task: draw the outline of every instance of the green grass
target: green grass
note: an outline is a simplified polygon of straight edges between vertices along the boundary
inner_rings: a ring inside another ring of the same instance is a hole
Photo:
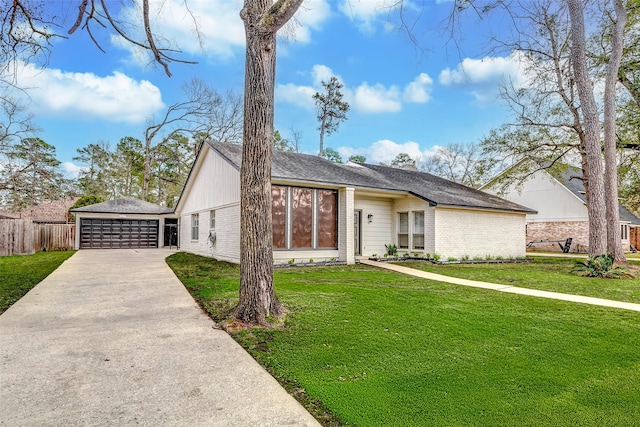
[[[581,277],[571,273],[577,262],[585,261],[578,259],[533,257],[533,261],[529,263],[479,264],[458,264],[440,265],[419,261],[409,261],[398,264],[408,267],[454,277],[542,290],[602,298],[628,302],[640,303],[640,277],[629,279],[606,279]]]
[[[321,420],[326,425],[396,426],[640,426],[640,313],[501,293],[434,282],[365,266],[344,266],[278,270],[275,274],[276,292],[290,311],[283,329],[243,331],[233,335],[262,364],[282,382],[290,385],[334,415]],[[168,258],[169,263],[193,294],[215,317],[237,301],[238,267],[191,255],[179,253]]]
[[[65,251],[63,252],[40,252],[33,255],[27,255],[0,257],[0,314],[7,310],[10,306],[18,300],[53,271],[64,261],[74,254],[76,251]]]

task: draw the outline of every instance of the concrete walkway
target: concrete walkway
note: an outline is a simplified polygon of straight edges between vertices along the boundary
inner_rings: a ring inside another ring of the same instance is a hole
[[[366,265],[377,267],[431,280],[466,286],[491,290],[508,293],[552,299],[615,308],[636,311],[640,311],[640,304],[616,301],[598,298],[575,295],[524,288],[507,285],[484,282],[458,278],[423,271],[385,262],[380,262],[362,259],[359,262]]]
[[[0,317],[0,426],[103,426],[126,425],[177,426],[319,426],[315,419],[292,397],[225,332],[213,328],[214,324],[200,309],[166,264],[164,258],[171,253],[166,250],[86,250],[78,252]]]

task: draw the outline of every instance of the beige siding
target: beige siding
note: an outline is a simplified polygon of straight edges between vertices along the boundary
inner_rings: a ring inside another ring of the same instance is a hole
[[[192,213],[199,213],[199,235],[197,240],[191,240],[191,213],[184,215],[180,218],[180,235],[181,245],[180,249],[184,251],[204,256],[213,257],[217,259],[236,263],[240,263],[240,205],[238,203],[226,206],[215,209],[216,220],[215,237],[215,244],[212,243],[209,237],[214,230],[210,229],[210,209]]]
[[[363,256],[370,256],[374,254],[381,256],[386,252],[385,245],[394,242],[394,237],[392,233],[392,223],[393,225],[392,213],[393,203],[391,199],[366,197],[355,196],[355,209],[362,211],[362,220],[361,248]],[[373,215],[371,223],[368,220],[368,215]]]
[[[525,214],[518,214],[436,207],[435,212],[435,228],[436,232],[435,245],[435,251],[445,260],[449,257],[461,258],[465,256],[486,258],[487,255],[494,256],[511,257],[524,256],[526,247],[525,236]]]
[[[206,154],[200,165],[200,167],[192,171],[191,181],[183,196],[184,200],[181,201],[180,214],[184,215],[202,211],[239,202],[240,198],[240,180],[239,171],[237,170],[215,152],[206,148]]]
[[[537,211],[537,214],[532,214],[527,216],[527,221],[532,222],[544,222],[583,221],[587,219],[587,210],[583,201],[547,173],[543,171],[538,171],[519,188],[514,185],[508,188],[506,193],[499,196]],[[492,192],[491,188],[482,190]]]

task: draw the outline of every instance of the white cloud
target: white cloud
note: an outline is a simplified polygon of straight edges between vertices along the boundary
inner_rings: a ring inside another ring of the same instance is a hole
[[[314,65],[310,74],[312,85],[278,84],[276,88],[276,100],[280,102],[286,102],[313,109],[314,103],[312,97],[314,93],[323,91],[322,81],[327,81],[334,75],[345,86],[342,90],[345,101],[349,103],[353,110],[363,113],[385,113],[402,111],[403,102],[420,103],[427,103],[430,99],[430,92],[434,81],[425,73],[420,74],[402,90],[398,85],[385,86],[379,83],[371,85],[366,81],[355,87],[348,87],[341,77],[335,74],[332,69],[324,65]]]
[[[158,45],[178,50],[190,55],[198,55],[225,60],[232,57],[241,51],[245,45],[245,28],[240,16],[243,1],[239,0],[189,0],[188,4],[183,0],[150,0],[151,27],[158,38]],[[306,0],[296,14],[294,19],[282,32],[291,34],[290,42],[310,43],[312,30],[318,30],[330,15],[331,11],[326,0]],[[132,61],[144,66],[150,63],[151,57],[149,52],[134,46],[117,35],[113,35],[111,39],[113,44],[130,52]],[[141,2],[134,2],[133,6],[123,7],[121,14],[127,22],[139,23],[141,14]],[[142,30],[139,26],[136,37],[143,40]],[[176,53],[172,55],[181,59],[181,53]]]
[[[404,98],[407,102],[422,103],[427,103],[430,99],[430,92],[432,88],[433,84],[433,80],[427,73],[422,73],[416,77],[413,82],[409,83],[406,87],[404,91]]]
[[[63,162],[61,166],[63,170],[63,174],[66,179],[77,179],[80,173],[80,172],[84,170],[84,168],[75,164],[71,162]]]
[[[56,69],[39,69],[30,64],[23,65],[18,75],[18,86],[25,88],[31,100],[32,111],[39,115],[72,117],[78,119],[99,119],[114,122],[141,123],[152,114],[164,107],[159,89],[147,80],[137,81],[117,71],[108,76],[98,76],[92,73],[78,73],[66,72]]]
[[[527,60],[521,52],[515,51],[507,57],[486,57],[479,59],[465,58],[455,69],[447,68],[441,71],[438,79],[440,83],[446,86],[463,86],[469,88],[469,92],[478,100],[485,101],[495,98],[498,93],[500,86],[508,82],[517,88],[527,83]]]
[[[400,92],[397,86],[386,87],[380,84],[370,86],[365,82],[353,90],[352,100],[353,108],[358,111],[365,113],[374,113],[397,112],[402,109],[402,104],[400,100]]]
[[[367,33],[371,33],[375,31],[375,26],[379,17],[387,15],[401,5],[397,0],[342,0],[338,7],[341,12],[355,23],[362,32]],[[384,30],[388,30],[389,26],[383,25]]]
[[[316,30],[320,29],[322,25],[331,15],[331,8],[326,0],[305,0],[296,13],[293,20],[289,21],[293,24],[293,34],[292,41],[300,43],[308,43],[311,39],[311,30]]]
[[[317,90],[309,86],[299,86],[289,83],[284,85],[280,84],[275,88],[275,98],[281,102],[285,102],[308,108],[313,108],[314,104],[312,97],[317,91]]]
[[[426,155],[428,154],[429,150],[422,150],[417,142],[410,141],[400,144],[387,139],[374,142],[370,146],[360,148],[344,147],[340,147],[336,150],[347,160],[351,155],[362,155],[366,157],[366,162],[372,164],[385,163],[389,164],[399,153],[407,153],[410,157],[418,162]]]

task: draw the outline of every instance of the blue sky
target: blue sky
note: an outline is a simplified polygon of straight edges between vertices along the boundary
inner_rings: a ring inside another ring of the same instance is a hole
[[[414,34],[421,46],[416,46],[398,26],[397,11],[383,6],[392,0],[306,0],[296,17],[298,24],[288,29],[293,36],[279,42],[275,98],[275,126],[286,138],[292,128],[301,134],[301,152],[317,153],[319,139],[315,109],[311,96],[322,88],[321,81],[337,76],[344,85],[345,99],[351,106],[347,121],[342,123],[338,132],[325,138],[325,145],[339,151],[345,158],[352,154],[362,154],[372,163],[391,160],[402,151],[417,159],[439,146],[455,143],[476,142],[492,129],[509,120],[508,109],[498,97],[498,87],[505,78],[518,78],[518,64],[508,52],[494,56],[484,56],[482,48],[493,25],[499,28],[499,22],[464,21],[456,44],[450,43],[448,31],[443,24],[451,11],[452,3],[447,1],[404,2],[409,18],[421,16]],[[18,85],[27,88],[29,107],[42,131],[39,136],[54,146],[69,176],[81,166],[72,162],[78,148],[100,141],[116,144],[124,135],[142,139],[147,120],[162,114],[168,105],[180,100],[182,84],[198,76],[223,95],[229,89],[241,93],[244,85],[244,29],[238,13],[242,2],[234,0],[188,0],[189,8],[198,21],[203,47],[194,35],[193,22],[186,11],[182,0],[152,0],[153,27],[181,51],[180,58],[198,61],[197,65],[171,64],[173,76],[169,78],[145,56],[120,40],[98,32],[97,36],[106,53],[100,52],[83,32],[55,41],[47,68],[41,70],[37,64],[24,64],[18,75]],[[75,11],[65,2],[54,1],[48,5],[67,18],[66,31]]]

